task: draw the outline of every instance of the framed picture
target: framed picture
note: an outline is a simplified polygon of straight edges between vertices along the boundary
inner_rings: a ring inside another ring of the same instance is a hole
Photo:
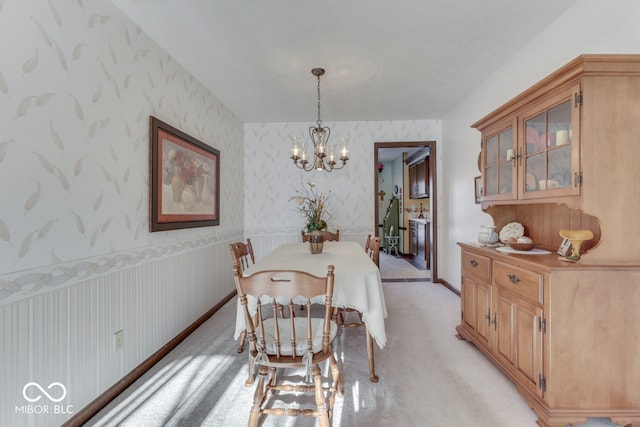
[[[568,256],[571,248],[571,244],[569,239],[564,238],[558,250],[557,249],[557,254],[563,257],[564,257]]]
[[[150,231],[158,231],[219,225],[220,152],[151,115],[150,125]]]
[[[482,196],[483,191],[482,186],[481,176],[474,177],[475,202],[475,204],[480,204]]]

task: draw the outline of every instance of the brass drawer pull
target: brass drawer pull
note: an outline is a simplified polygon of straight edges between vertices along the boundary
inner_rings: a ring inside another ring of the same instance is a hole
[[[515,284],[518,284],[521,280],[514,274],[509,274],[508,277],[511,282]]]
[[[475,268],[476,267],[479,265],[477,261],[475,260],[470,260],[469,262],[471,266]]]

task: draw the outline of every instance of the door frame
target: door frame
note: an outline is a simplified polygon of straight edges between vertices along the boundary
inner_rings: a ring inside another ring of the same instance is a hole
[[[375,235],[379,236],[380,225],[378,191],[378,149],[383,148],[403,148],[426,147],[430,148],[429,161],[429,187],[430,237],[430,268],[431,282],[436,283],[440,283],[441,281],[438,275],[438,261],[437,211],[437,182],[436,141],[412,141],[408,142],[374,142],[374,160],[373,164],[374,170],[374,209]]]

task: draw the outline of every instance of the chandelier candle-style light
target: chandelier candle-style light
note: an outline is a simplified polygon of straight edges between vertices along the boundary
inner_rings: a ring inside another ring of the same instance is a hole
[[[292,146],[290,152],[290,157],[296,166],[306,171],[310,171],[314,169],[318,171],[325,170],[329,172],[335,169],[340,169],[345,166],[349,159],[348,138],[342,138],[340,141],[340,148],[336,154],[336,144],[328,145],[330,133],[330,128],[326,126],[322,127],[321,111],[320,78],[326,71],[322,68],[315,68],[310,71],[317,79],[317,99],[318,113],[316,125],[309,128],[309,134],[314,147],[314,159],[310,163],[307,157],[307,143],[301,143],[300,137],[295,136],[291,136],[292,142]],[[335,166],[338,159],[342,162],[340,166]]]

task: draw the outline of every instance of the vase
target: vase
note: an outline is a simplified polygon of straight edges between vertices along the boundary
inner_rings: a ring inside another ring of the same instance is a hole
[[[193,209],[197,200],[196,192],[192,185],[185,185],[181,195],[181,198],[184,208],[187,212],[191,212]]]
[[[571,230],[563,229],[559,231],[560,236],[567,239],[571,242],[571,254],[564,259],[575,262],[579,260],[581,255],[581,247],[584,241],[592,240],[594,236],[592,231],[588,230]]]
[[[182,193],[185,186],[185,182],[179,174],[174,174],[171,182],[173,201],[179,204],[182,200]]]
[[[324,238],[322,231],[317,230],[313,231],[308,235],[309,239],[310,250],[311,254],[321,254],[323,250],[323,246]]]
[[[495,230],[495,226],[482,226],[478,235],[478,242],[485,244],[493,244],[498,243],[499,237]]]

